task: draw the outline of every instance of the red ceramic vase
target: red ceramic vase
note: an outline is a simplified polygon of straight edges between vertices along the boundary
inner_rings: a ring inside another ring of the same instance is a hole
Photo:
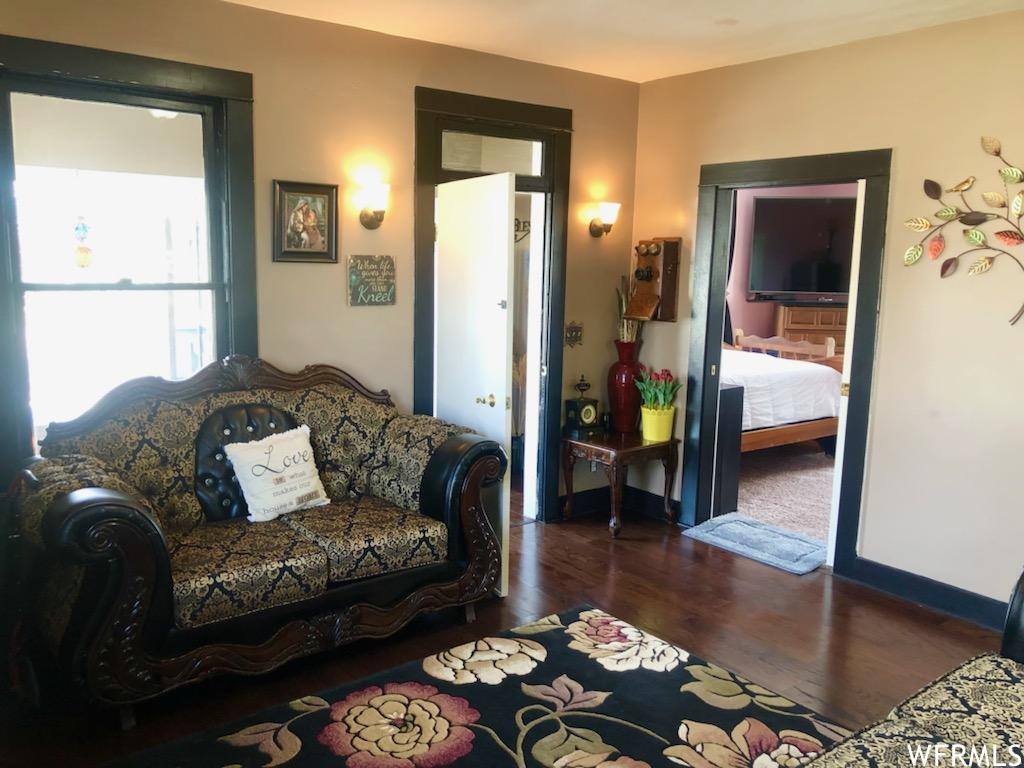
[[[641,395],[635,383],[639,372],[636,358],[638,346],[637,342],[615,341],[619,359],[611,367],[608,374],[608,388],[609,408],[611,415],[611,424],[613,431],[623,433],[636,432],[641,403]]]

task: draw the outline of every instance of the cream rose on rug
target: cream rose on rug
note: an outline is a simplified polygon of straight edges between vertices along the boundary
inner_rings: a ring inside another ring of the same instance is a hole
[[[625,622],[599,610],[588,610],[579,614],[579,620],[572,623],[566,628],[566,633],[573,638],[569,645],[572,649],[583,652],[610,671],[627,671],[641,668],[659,672],[670,671],[689,658],[689,653],[640,630]]]
[[[456,684],[464,684],[478,682],[495,685],[511,675],[525,675],[531,672],[538,664],[546,659],[547,652],[543,645],[532,640],[495,637],[489,637],[478,641],[464,644],[424,659],[422,665],[425,672],[434,678]]]

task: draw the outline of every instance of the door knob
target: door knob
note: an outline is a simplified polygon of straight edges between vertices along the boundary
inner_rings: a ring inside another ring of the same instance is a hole
[[[488,405],[493,408],[496,404],[496,399],[493,393],[484,398],[485,397],[478,397],[475,399],[476,403]]]

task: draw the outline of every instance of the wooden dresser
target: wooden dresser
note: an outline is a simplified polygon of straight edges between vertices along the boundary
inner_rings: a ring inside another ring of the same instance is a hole
[[[776,335],[795,341],[807,340],[813,343],[822,343],[829,337],[834,338],[836,343],[836,354],[840,355],[844,353],[848,310],[846,306],[789,306],[780,304],[776,308]]]

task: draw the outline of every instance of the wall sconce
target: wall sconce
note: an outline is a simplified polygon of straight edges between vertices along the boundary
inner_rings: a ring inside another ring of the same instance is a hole
[[[384,218],[388,203],[390,185],[381,183],[363,186],[359,193],[359,203],[360,209],[359,220],[363,227],[371,230],[379,228]]]
[[[592,236],[598,238],[610,232],[617,218],[621,203],[609,202],[600,202],[598,205],[597,216],[590,221],[589,227],[589,231]]]

